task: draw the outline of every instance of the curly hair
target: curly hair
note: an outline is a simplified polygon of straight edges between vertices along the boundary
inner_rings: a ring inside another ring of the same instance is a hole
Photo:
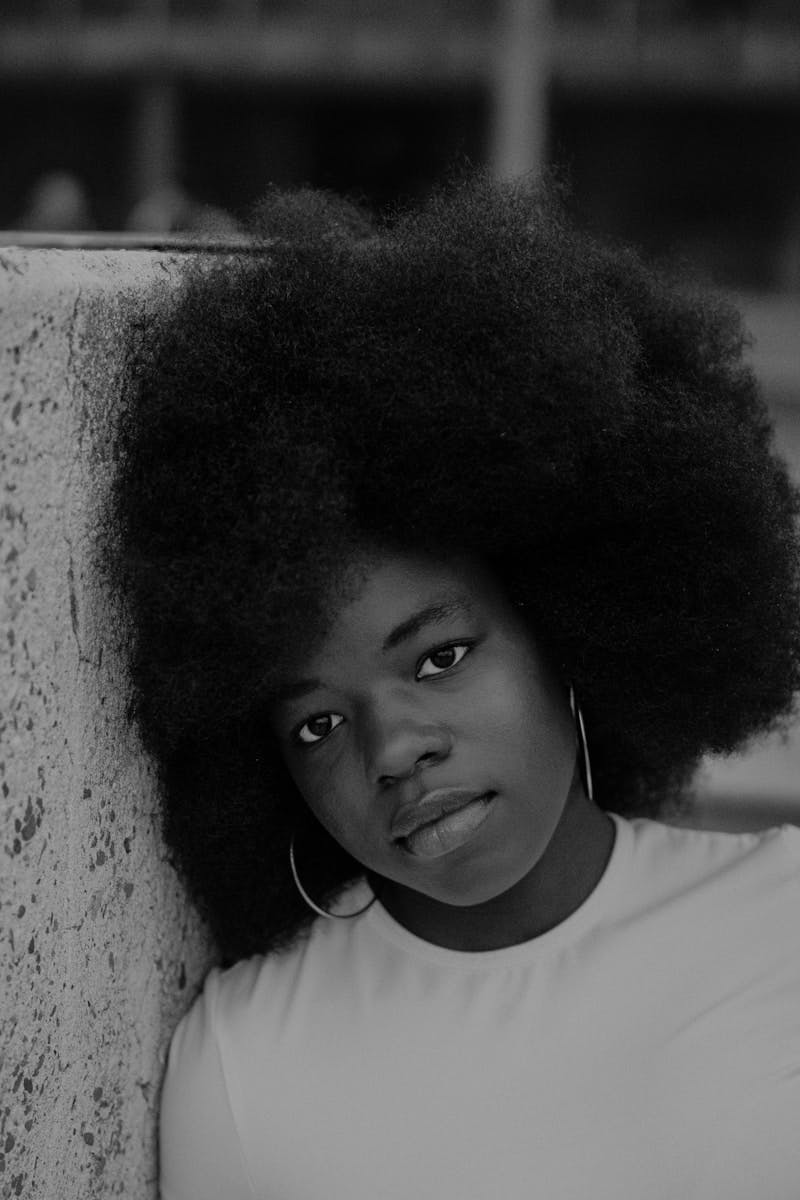
[[[559,186],[526,178],[505,184],[470,170],[452,175],[422,204],[376,217],[354,203],[320,190],[270,191],[253,215],[250,245],[222,258],[198,257],[149,338],[132,349],[112,510],[119,546],[116,570],[133,615],[132,714],[157,765],[164,796],[163,832],[174,862],[214,932],[224,962],[289,945],[313,919],[293,887],[286,857],[290,836],[310,816],[281,761],[265,719],[269,697],[290,663],[325,633],[325,597],[352,550],[361,543],[478,555],[490,564],[580,697],[590,733],[596,801],[624,815],[658,815],[685,796],[702,755],[730,751],[790,718],[800,682],[800,498],[772,445],[772,427],[743,353],[744,337],[737,312],[675,273],[643,262],[637,252],[591,238],[571,225]],[[323,834],[304,856],[304,878],[315,895],[329,900],[364,869]]]

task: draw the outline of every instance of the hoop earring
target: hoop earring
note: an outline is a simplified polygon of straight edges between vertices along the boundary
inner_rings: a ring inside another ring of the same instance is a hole
[[[299,878],[296,866],[294,851],[294,842],[295,836],[293,832],[290,840],[289,853],[289,859],[292,876],[297,889],[306,904],[317,914],[326,918],[337,919],[351,919],[360,915],[368,910],[377,898],[374,894],[372,898],[365,906],[352,913],[342,914],[332,912],[319,906],[309,895],[304,888]]]
[[[592,777],[584,722],[582,713],[576,699],[574,685],[570,684],[569,695],[571,709],[576,722],[576,729],[582,757],[584,783],[589,801],[593,801],[593,790]]]

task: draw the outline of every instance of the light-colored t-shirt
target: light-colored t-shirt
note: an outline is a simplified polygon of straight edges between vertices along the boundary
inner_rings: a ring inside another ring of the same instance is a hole
[[[710,833],[614,816],[617,837],[606,871],[588,899],[560,925],[526,943],[487,952],[461,952],[430,945],[401,927],[378,902],[354,921],[317,920],[309,939],[280,955],[252,957],[223,972],[215,969],[173,1036],[161,1109],[161,1184],[163,1200],[614,1200],[798,1200],[800,1196],[800,829],[790,825],[756,834]],[[363,881],[342,902],[342,910],[371,895]]]

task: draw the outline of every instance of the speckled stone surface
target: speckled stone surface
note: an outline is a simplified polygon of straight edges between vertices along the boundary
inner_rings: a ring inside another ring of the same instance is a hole
[[[159,1092],[168,1037],[211,963],[208,939],[188,903],[160,844],[154,773],[126,719],[125,620],[96,567],[96,529],[113,467],[113,425],[122,365],[123,335],[133,322],[141,334],[180,268],[179,260],[142,251],[88,252],[2,249],[0,253],[0,992],[0,1196],[68,1200],[122,1195],[149,1200],[157,1195],[156,1124]]]

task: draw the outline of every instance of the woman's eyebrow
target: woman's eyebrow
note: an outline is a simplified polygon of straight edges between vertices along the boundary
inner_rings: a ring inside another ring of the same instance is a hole
[[[414,636],[428,625],[443,622],[455,616],[468,617],[472,616],[473,610],[467,599],[460,597],[442,597],[411,614],[391,630],[383,642],[382,652],[385,653]],[[284,684],[275,689],[270,696],[270,703],[279,703],[300,698],[322,687],[319,679],[298,679]]]
[[[269,693],[268,703],[274,705],[300,698],[320,688],[322,683],[317,679],[300,679],[279,686]]]
[[[465,599],[457,597],[445,597],[430,604],[412,614],[392,629],[383,642],[382,651],[386,652],[414,636],[427,625],[442,622],[456,616],[472,616],[471,606]]]

